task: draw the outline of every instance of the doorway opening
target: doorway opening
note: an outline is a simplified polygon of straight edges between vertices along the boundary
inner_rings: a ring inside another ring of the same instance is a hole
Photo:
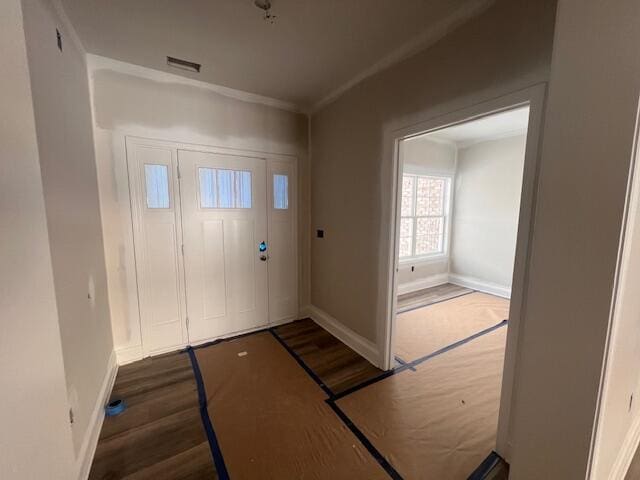
[[[529,106],[490,115],[402,140],[399,145],[401,190],[398,253],[398,293],[394,334],[394,359],[399,364],[410,363],[507,320],[515,255],[529,112]]]
[[[395,199],[392,213],[389,306],[385,351],[386,368],[410,374],[397,375],[392,408],[398,408],[402,417],[413,417],[394,441],[398,448],[411,450],[411,444],[438,445],[431,454],[424,449],[412,457],[436,464],[444,455],[455,460],[443,472],[455,464],[473,468],[460,474],[470,475],[479,464],[500,464],[500,457],[508,461],[510,406],[514,380],[519,319],[523,298],[537,175],[537,141],[544,91],[543,87],[492,101],[395,131],[388,141],[393,146]],[[467,448],[459,449],[462,441]]]

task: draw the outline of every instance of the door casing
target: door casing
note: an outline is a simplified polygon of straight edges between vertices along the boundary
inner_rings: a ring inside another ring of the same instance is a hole
[[[273,234],[274,220],[269,203],[272,193],[270,182],[272,173],[283,172],[289,173],[289,204],[291,247],[291,257],[293,276],[292,289],[287,310],[274,310],[271,306],[274,302],[270,288],[268,307],[268,325],[273,326],[289,322],[300,318],[299,299],[298,210],[297,156],[242,149],[194,144],[168,140],[147,138],[127,135],[125,141],[131,208],[131,219],[133,230],[134,250],[139,322],[142,341],[142,353],[144,357],[160,354],[186,347],[190,344],[187,336],[182,343],[165,348],[149,348],[145,343],[145,329],[142,312],[141,292],[144,288],[144,272],[141,272],[141,233],[139,229],[144,196],[140,194],[140,176],[130,159],[137,146],[167,149],[173,153],[175,183],[177,183],[178,167],[177,156],[179,150],[219,154],[263,159],[266,163],[267,173],[267,238],[270,245]],[[205,343],[216,339],[261,329],[265,327],[232,332],[200,341],[197,343]],[[184,297],[184,266],[181,258],[182,288]],[[187,314],[185,309],[185,326]],[[174,188],[180,188],[178,183]]]
[[[380,366],[385,369],[393,368],[393,358],[395,314],[397,306],[397,288],[400,188],[402,166],[398,147],[402,140],[496,113],[528,105],[530,109],[527,135],[515,260],[512,287],[511,302],[500,407],[496,452],[509,462],[511,446],[511,406],[517,391],[517,371],[518,347],[521,342],[522,322],[528,278],[529,254],[535,214],[536,193],[538,184],[540,147],[547,83],[543,82],[521,90],[466,107],[462,106],[447,111],[439,109],[423,112],[410,119],[404,119],[399,123],[388,125],[383,134],[383,153],[390,160],[385,167],[382,180],[387,200],[381,216],[381,242],[379,315],[377,325],[378,348],[380,352]]]

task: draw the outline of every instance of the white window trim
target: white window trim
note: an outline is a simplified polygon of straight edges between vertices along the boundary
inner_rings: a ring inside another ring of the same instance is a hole
[[[451,209],[453,201],[452,187],[454,179],[454,175],[403,172],[402,176],[412,176],[417,179],[419,177],[425,177],[442,179],[446,179],[446,190],[444,195],[443,230],[442,251],[424,255],[414,255],[399,258],[399,264],[416,263],[429,263],[449,258],[449,243],[451,220]],[[412,250],[415,251],[416,233],[417,222],[415,220],[418,216],[403,217],[400,212],[400,218],[413,218],[412,243]],[[414,213],[417,203],[417,181],[414,181],[413,194],[413,199]]]

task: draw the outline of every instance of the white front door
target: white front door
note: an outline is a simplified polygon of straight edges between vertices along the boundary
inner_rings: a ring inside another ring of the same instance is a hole
[[[268,325],[268,271],[266,164],[264,159],[182,150],[178,150],[182,212],[186,298],[188,315],[189,341],[193,343],[258,327]]]

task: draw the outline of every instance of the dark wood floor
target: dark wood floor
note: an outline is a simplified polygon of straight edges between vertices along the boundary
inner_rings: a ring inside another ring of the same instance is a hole
[[[207,439],[200,418],[196,384],[188,355],[183,353],[174,353],[144,360],[119,368],[112,397],[125,399],[128,409],[118,416],[105,418],[89,479],[93,480],[130,479],[176,480],[217,479]]]
[[[375,367],[362,357],[319,326],[312,319],[305,319],[277,327],[276,332],[287,344],[316,374],[335,394],[339,393],[380,374],[383,371]]]
[[[397,296],[397,311],[398,313],[419,308],[464,294],[473,292],[471,289],[448,283],[441,285]]]
[[[129,408],[118,416],[105,418],[89,480],[113,480],[118,479],[189,480],[217,478],[209,447],[200,417],[196,384],[188,355],[183,353],[174,353],[143,360],[119,368],[111,399],[124,398]],[[337,393],[379,374],[379,370],[309,319],[277,327],[277,333],[316,373],[333,392]]]
[[[140,361],[120,368],[115,383],[112,398],[123,398],[129,408],[118,416],[105,419],[90,475],[91,480],[114,480],[118,479],[141,480],[192,480],[217,478],[209,447],[199,414],[197,388],[188,355],[183,353],[173,353]],[[343,391],[381,373],[382,372],[308,318],[278,327],[276,332],[286,343],[322,380],[335,394]],[[508,477],[502,465],[488,479],[503,480]]]

